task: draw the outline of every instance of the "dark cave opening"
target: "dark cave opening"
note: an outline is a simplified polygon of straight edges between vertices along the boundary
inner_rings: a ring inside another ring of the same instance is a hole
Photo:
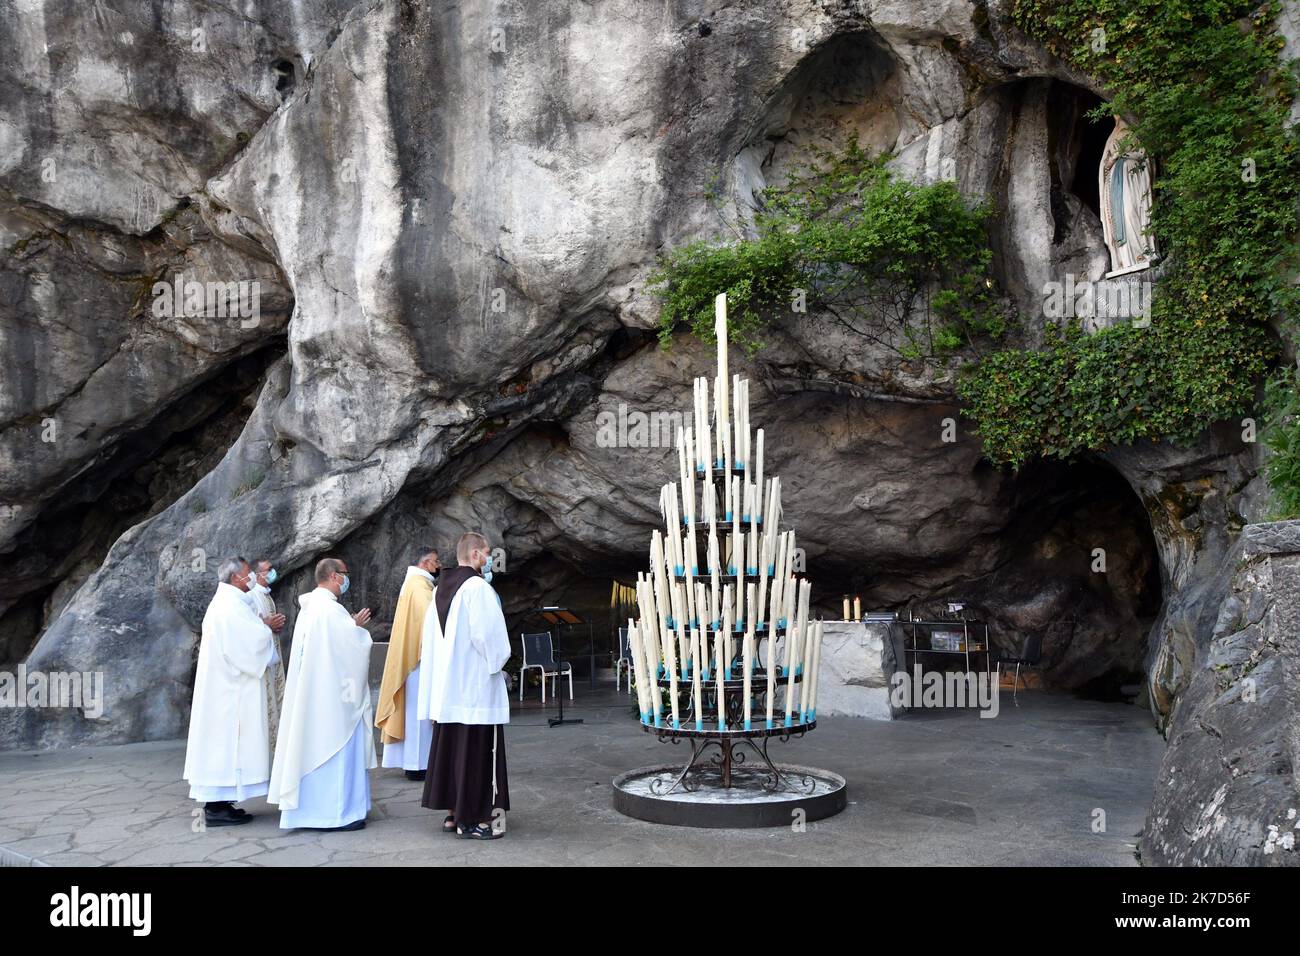
[[[112,545],[127,530],[168,507],[215,467],[242,431],[270,366],[285,353],[282,338],[238,359],[176,400],[152,421],[121,440],[106,459],[81,476],[75,486],[49,505],[36,522],[21,533],[9,555],[0,556],[0,574],[19,597],[0,614],[0,665],[14,664],[25,658],[44,630],[60,613],[75,592],[102,563]]]
[[[946,615],[948,601],[964,602],[969,617],[988,622],[993,653],[1017,654],[1032,634],[1042,638],[1042,659],[1029,678],[1046,689],[1101,700],[1133,700],[1143,686],[1148,633],[1162,609],[1164,581],[1152,524],[1139,497],[1112,467],[1093,458],[1070,463],[1044,462],[1028,466],[1014,480],[1006,503],[1012,516],[996,540],[979,540],[973,547],[987,549],[994,566],[976,575],[958,571],[959,562],[893,555],[870,558],[857,568],[838,563],[818,574],[819,559],[810,553],[809,564],[820,609],[828,618],[840,619],[842,595],[861,596],[864,608],[929,619]]]

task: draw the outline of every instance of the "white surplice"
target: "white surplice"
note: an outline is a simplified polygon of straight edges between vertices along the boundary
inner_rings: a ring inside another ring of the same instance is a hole
[[[372,640],[366,630],[356,625],[333,593],[323,587],[299,597],[300,609],[295,625],[279,735],[272,767],[268,801],[281,807],[281,827],[342,825],[365,815],[342,819],[362,805],[369,807],[369,786],[366,771],[376,766],[368,675]],[[301,822],[305,820],[339,820],[333,823]]]
[[[477,575],[462,582],[451,603],[445,632],[438,617],[436,590],[423,624],[418,710],[417,717],[443,723],[480,724],[505,724],[509,722],[509,696],[502,670],[511,653],[507,629],[500,603],[491,585]]]
[[[229,583],[219,583],[203,619],[183,778],[191,784],[190,797],[203,802],[236,801],[267,794],[271,760],[266,705],[268,666],[276,657],[271,632],[247,603],[244,593]]]
[[[418,663],[404,683],[404,706],[406,734],[403,740],[383,745],[382,764],[383,768],[398,768],[410,771],[423,771],[427,769],[432,737],[432,721],[418,719],[418,700],[420,681],[420,667]]]

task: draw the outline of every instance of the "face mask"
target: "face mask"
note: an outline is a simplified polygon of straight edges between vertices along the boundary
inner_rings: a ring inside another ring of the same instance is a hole
[[[277,578],[277,572],[275,568],[271,568],[266,575],[266,581],[268,586],[273,583],[274,583]]]
[[[485,559],[482,569],[485,575],[489,575],[491,573],[493,565],[493,560],[490,554]]]
[[[490,570],[486,570],[481,574],[486,583],[491,583],[493,576],[492,572]]]
[[[339,592],[340,596],[348,591],[350,584],[349,575],[345,574],[342,577],[342,581]]]

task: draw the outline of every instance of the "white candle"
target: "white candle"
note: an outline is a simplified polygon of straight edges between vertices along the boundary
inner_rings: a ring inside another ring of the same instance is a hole
[[[763,552],[760,554],[759,561],[760,566],[759,571],[760,578],[757,593],[757,604],[750,603],[753,610],[754,626],[756,630],[763,627],[766,609],[766,594],[769,564],[766,546],[766,538],[764,538],[765,543]]]
[[[741,669],[744,670],[745,686],[744,692],[745,698],[745,730],[753,730],[751,722],[753,703],[749,698],[753,695],[754,671],[754,627],[752,623],[745,631],[745,647],[741,662]],[[748,586],[754,588],[753,583]]]
[[[731,513],[732,527],[732,546],[731,550],[733,567],[731,573],[743,573],[743,552],[739,550],[741,543],[741,509],[739,499],[739,478],[733,476],[727,479],[732,491],[731,496],[734,509]]]
[[[757,488],[750,484],[750,530],[747,540],[747,567],[750,572],[757,573],[759,532],[758,525]]]
[[[640,583],[638,587],[639,604],[642,610],[644,652],[649,668],[647,676],[648,681],[657,681],[659,672],[658,664],[660,657],[659,643],[657,639],[659,628],[656,624],[658,616],[653,590],[653,581],[647,580]]]
[[[861,611],[861,603],[860,596],[855,595],[853,605],[853,621],[861,621],[862,616]]]
[[[678,708],[678,676],[677,643],[674,639],[671,631],[664,640],[665,662],[665,667],[669,681],[669,698],[671,711],[672,727],[675,729],[680,727],[680,722]],[[682,610],[679,603],[679,591],[675,586],[671,594],[673,617],[676,631],[680,633]]]
[[[651,716],[656,726],[661,725],[663,706],[662,695],[658,682],[658,662],[646,647],[646,637],[653,635],[654,631],[653,622],[647,622],[642,633],[643,652],[645,656],[647,672],[647,691],[650,701]]]
[[[697,628],[691,631],[691,650],[693,663],[692,674],[693,705],[696,730],[703,730],[702,681],[703,652],[701,642],[701,631]]]
[[[717,610],[720,599],[720,569],[721,561],[716,530],[711,530],[709,536],[709,554],[711,598],[710,605],[711,615],[709,621],[710,625],[716,628],[718,619]]]
[[[775,691],[776,687],[775,681],[776,663],[776,639],[775,630],[770,627],[768,635],[766,666],[766,728],[770,730],[773,726]]]
[[[849,621],[850,619],[849,597],[846,594],[843,598],[843,621]]]
[[[631,672],[628,680],[635,680],[640,719],[642,723],[649,723],[648,702],[643,672],[644,664],[641,651],[640,628],[639,623],[629,617],[627,626],[628,644],[628,650],[631,656]]]
[[[726,293],[721,293],[715,299],[715,335],[717,342],[717,377],[720,393],[718,397],[719,412],[718,425],[721,438],[728,430],[727,416],[729,399],[728,388],[730,381],[728,374],[728,354],[729,348],[726,303]]]
[[[817,620],[814,626],[812,651],[809,664],[805,669],[806,677],[810,675],[810,683],[805,702],[806,720],[815,720],[816,715],[817,695],[819,683],[821,645],[823,637],[823,621]]]
[[[793,716],[798,707],[799,686],[795,679],[799,664],[800,644],[806,623],[804,595],[808,587],[807,582],[799,582],[800,597],[795,625],[788,633],[786,647],[786,668],[788,680],[786,694],[786,727],[793,723]]]
[[[725,675],[723,658],[725,645],[721,634],[715,640],[716,693],[717,697],[718,725],[719,730],[726,730],[726,710],[724,680]]]
[[[757,503],[759,513],[757,518],[762,519],[766,513],[765,502],[762,497],[766,490],[764,486],[764,429],[759,428],[757,432],[757,450],[755,460],[755,485],[760,497]]]

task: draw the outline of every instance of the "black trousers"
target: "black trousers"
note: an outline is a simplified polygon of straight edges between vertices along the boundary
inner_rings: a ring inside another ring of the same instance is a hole
[[[433,732],[422,803],[426,809],[450,810],[458,824],[470,826],[492,820],[493,809],[510,810],[503,725],[473,725],[434,722]],[[496,751],[495,764],[497,793],[493,799],[493,756],[494,732]]]

